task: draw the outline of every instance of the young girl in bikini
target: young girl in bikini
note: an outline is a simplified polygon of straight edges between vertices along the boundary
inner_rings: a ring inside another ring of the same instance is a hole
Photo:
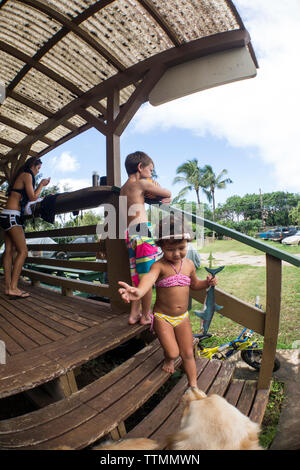
[[[186,258],[188,243],[191,239],[190,233],[180,233],[175,235],[175,220],[168,217],[170,224],[170,235],[162,236],[156,242],[162,249],[163,257],[151,265],[150,272],[143,276],[137,288],[120,281],[120,287],[119,292],[123,300],[128,303],[141,298],[155,283],[156,289],[156,300],[153,310],[153,326],[164,351],[165,359],[162,369],[169,373],[174,373],[174,362],[177,357],[181,356],[190,387],[197,387],[196,366],[193,349],[193,335],[188,313],[189,289],[198,290],[217,285],[217,280],[210,275],[204,281],[197,278],[195,267],[192,261]],[[159,234],[163,234],[161,227],[167,222],[164,218],[160,225]]]

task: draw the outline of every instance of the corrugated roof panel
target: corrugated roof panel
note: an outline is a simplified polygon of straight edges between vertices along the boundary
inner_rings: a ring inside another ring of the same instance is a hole
[[[84,92],[116,73],[116,69],[108,64],[104,58],[75,34],[70,32],[43,57],[40,62],[44,64],[69,80],[77,86]]]
[[[64,137],[71,132],[70,130],[65,127],[61,125],[60,125],[44,136],[54,141],[56,141]]]
[[[167,1],[155,0],[150,0],[157,10],[172,26],[181,41],[185,42],[225,31],[240,28],[230,8],[225,0],[171,0]]]
[[[10,142],[15,143],[15,144],[21,141],[27,135],[17,130],[12,128],[12,127],[5,125],[4,126],[0,124],[1,129],[0,134],[1,138],[5,139]]]
[[[61,29],[61,24],[57,22],[48,16],[25,4],[16,0],[9,0],[1,9],[0,35],[0,39],[21,51],[32,56],[41,48],[43,44],[49,40],[55,33]]]
[[[14,78],[17,73],[23,68],[24,64],[25,63],[21,61],[4,52],[5,51],[0,51],[0,80],[4,81],[5,85],[8,86],[8,85]]]
[[[1,115],[2,115],[17,122],[18,124],[25,125],[33,130],[35,128],[46,120],[48,118],[44,116],[19,102],[9,97],[4,101],[1,107]]]
[[[4,155],[10,151],[11,149],[11,148],[6,146],[6,145],[0,143],[0,154],[4,154]]]
[[[79,0],[46,0],[45,3],[67,16],[71,18],[75,17],[89,7],[95,3],[95,0],[83,0],[85,1]]]
[[[47,144],[40,141],[35,142],[31,147],[31,150],[38,153],[39,152],[43,151],[48,146]]]
[[[77,127],[81,127],[86,124],[86,121],[84,119],[77,115],[73,116],[72,118],[68,119],[68,123],[69,122]]]
[[[32,69],[27,74],[16,87],[15,91],[28,98],[40,104],[50,111],[52,112],[56,112],[75,98],[76,96],[43,74],[36,70]]]
[[[174,46],[167,36],[152,18],[147,15],[143,7],[135,0],[119,1],[105,7],[89,19],[82,23],[82,27],[94,35],[101,44],[108,48],[111,53],[115,56],[127,67],[137,62],[169,48]]]

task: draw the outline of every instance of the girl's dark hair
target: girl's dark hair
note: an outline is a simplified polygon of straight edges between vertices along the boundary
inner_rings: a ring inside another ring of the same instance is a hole
[[[37,166],[43,163],[42,162],[38,157],[30,157],[30,158],[26,160],[25,164],[19,169],[14,177],[12,182],[9,187],[12,188],[16,180],[20,174],[26,171],[31,170],[29,169],[33,166]]]
[[[136,152],[129,154],[126,158],[125,163],[125,167],[128,175],[135,174],[138,170],[138,166],[141,162],[143,168],[144,167],[151,164],[154,166],[153,160],[145,153],[141,151],[136,151]]]
[[[176,244],[181,242],[186,239],[188,242],[192,240],[192,236],[190,228],[187,223],[183,215],[175,217],[172,213],[160,220],[158,226],[156,230],[156,237],[155,244],[161,247],[167,242],[172,244]]]

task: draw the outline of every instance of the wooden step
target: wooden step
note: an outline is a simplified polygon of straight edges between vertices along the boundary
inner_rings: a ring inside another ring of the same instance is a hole
[[[209,395],[216,394],[223,396],[230,403],[248,416],[254,422],[261,423],[268,400],[269,390],[257,390],[257,382],[253,381],[232,379],[235,367],[233,363],[229,362],[221,362],[216,360],[198,359],[197,364],[198,387]],[[182,408],[180,402],[182,396],[187,387],[187,380],[185,375],[174,387],[169,393],[149,414],[126,435],[126,438],[147,438],[155,440],[158,442],[165,442],[166,437],[179,429],[182,413]]]
[[[56,449],[61,446],[68,446],[73,449],[82,449],[111,432],[146,402],[168,379],[170,375],[162,370],[163,352],[157,339],[114,370],[72,395],[46,407],[28,414],[0,422],[0,449]],[[178,359],[176,367],[182,362]]]

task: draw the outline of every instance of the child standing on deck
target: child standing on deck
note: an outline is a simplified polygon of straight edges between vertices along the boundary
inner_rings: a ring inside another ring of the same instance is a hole
[[[126,241],[129,253],[131,277],[133,285],[137,288],[143,275],[147,273],[154,262],[158,253],[158,249],[153,240],[150,226],[144,204],[145,202],[145,194],[150,193],[154,197],[165,198],[161,200],[166,203],[170,202],[171,194],[169,190],[161,188],[157,183],[151,181],[152,173],[154,169],[154,164],[151,158],[143,152],[137,151],[126,156],[125,167],[129,178],[121,188],[120,196],[126,196],[127,211],[126,209],[127,219]],[[134,299],[131,305],[131,310],[129,318],[129,324],[136,324],[139,320],[141,324],[147,324],[151,323],[150,310],[152,298],[152,284],[148,288],[139,299]]]
[[[119,292],[125,302],[135,301],[143,297],[155,282],[157,295],[153,311],[154,329],[164,351],[165,359],[162,369],[169,373],[174,373],[174,362],[177,357],[181,356],[190,387],[197,387],[196,366],[193,349],[193,336],[187,308],[189,299],[189,289],[199,290],[207,288],[211,285],[215,286],[218,282],[210,274],[204,281],[197,278],[195,267],[192,261],[186,258],[188,242],[191,238],[190,234],[182,231],[178,234],[175,229],[174,219],[168,217],[160,222],[159,231],[159,237],[155,244],[160,246],[163,252],[163,256],[160,260],[153,263],[148,274],[143,277],[138,287],[134,288],[123,282],[119,282],[120,287]],[[167,223],[168,218],[170,225],[169,235],[162,236],[162,226]]]

